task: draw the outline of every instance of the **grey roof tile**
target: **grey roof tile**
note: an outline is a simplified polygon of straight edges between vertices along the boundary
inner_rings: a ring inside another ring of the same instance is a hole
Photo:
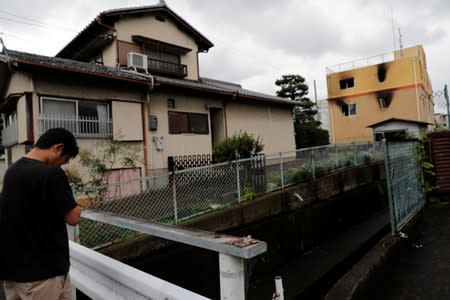
[[[8,50],[8,55],[15,61],[21,63],[55,68],[74,72],[87,73],[96,76],[128,80],[139,81],[146,84],[149,80],[148,75],[131,71],[110,67],[67,59],[46,56],[34,54],[11,50]],[[264,101],[269,101],[282,104],[289,104],[293,105],[297,102],[287,99],[269,95],[250,90],[244,89],[238,84],[217,80],[206,78],[202,78],[198,81],[172,78],[161,76],[153,76],[156,83],[166,84],[172,86],[176,86],[220,94],[233,95],[240,97]]]
[[[146,82],[148,79],[143,75],[138,73],[121,70],[116,68],[72,60],[46,56],[11,50],[8,50],[8,55],[15,61],[31,64],[36,64],[44,66],[48,66],[60,69],[71,71],[94,74],[93,75],[113,77],[119,79],[126,79]]]

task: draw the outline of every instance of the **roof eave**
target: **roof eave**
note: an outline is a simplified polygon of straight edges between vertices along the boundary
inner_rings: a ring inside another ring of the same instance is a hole
[[[113,80],[123,81],[133,83],[148,85],[149,80],[138,80],[134,79],[115,76],[111,75],[92,72],[81,70],[70,69],[59,66],[45,64],[14,58],[13,60],[13,64],[15,68],[19,68],[24,65],[36,68],[41,68],[60,71],[64,72],[91,76],[108,79]]]

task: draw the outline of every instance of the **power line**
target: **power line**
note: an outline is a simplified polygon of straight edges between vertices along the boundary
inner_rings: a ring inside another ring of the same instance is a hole
[[[14,14],[11,13],[0,9],[0,13],[6,14],[10,16],[15,17],[13,18],[6,17],[4,16],[0,16],[0,19],[6,20],[7,21],[14,22],[26,25],[40,27],[54,29],[68,31],[72,32],[76,31],[75,29],[71,29],[60,25],[57,25],[45,23],[29,18],[28,18]]]

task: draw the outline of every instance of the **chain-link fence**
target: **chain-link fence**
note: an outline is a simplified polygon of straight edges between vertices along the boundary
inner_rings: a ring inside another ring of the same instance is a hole
[[[232,204],[253,200],[255,195],[283,188],[298,183],[309,181],[338,169],[372,162],[383,159],[383,148],[381,143],[371,144],[360,144],[324,146],[305,149],[268,156],[261,155],[251,158],[207,166],[175,171],[164,176],[154,176],[107,185],[80,192],[75,196],[92,209],[151,221],[174,224],[226,207]],[[89,220],[82,219],[79,231],[80,244],[90,247],[96,247],[125,238],[135,236],[136,232]]]
[[[385,150],[385,167],[387,178],[389,200],[391,219],[392,233],[394,234],[400,231],[408,222],[425,204],[426,199],[423,189],[423,180],[421,168],[418,158],[418,141],[403,141],[401,142],[392,142],[386,143]]]

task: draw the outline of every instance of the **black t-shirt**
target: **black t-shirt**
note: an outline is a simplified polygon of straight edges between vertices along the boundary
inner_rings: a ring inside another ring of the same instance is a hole
[[[0,279],[26,282],[46,279],[67,273],[70,265],[69,256],[68,237],[64,215],[77,206],[70,188],[67,177],[61,168],[44,164],[37,160],[24,157],[13,164],[5,173],[3,187],[0,197]]]

